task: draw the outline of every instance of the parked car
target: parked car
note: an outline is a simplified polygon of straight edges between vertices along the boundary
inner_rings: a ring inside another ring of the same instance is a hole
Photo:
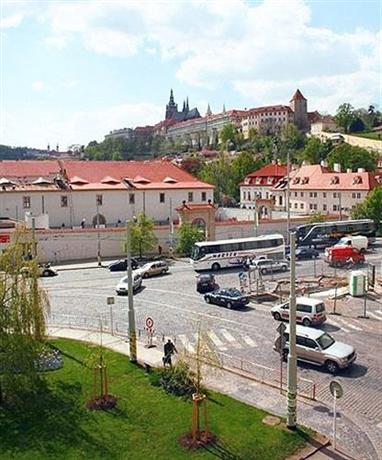
[[[368,247],[368,239],[366,236],[358,235],[353,235],[355,236],[350,236],[342,237],[335,246],[340,246],[347,245],[352,247],[356,249],[361,252],[366,252],[366,251]]]
[[[296,321],[303,324],[304,326],[319,325],[326,321],[326,311],[324,302],[310,297],[296,297]],[[277,305],[271,309],[272,316],[277,320],[285,320],[289,321],[289,301],[284,303]]]
[[[254,260],[252,264],[250,265],[250,269],[255,269],[257,268],[260,272],[260,273],[264,275],[270,273],[281,271],[287,271],[289,268],[289,264],[287,260],[269,259],[263,259],[261,260]]]
[[[118,295],[127,295],[128,293],[128,278],[129,277],[125,276],[119,282],[116,287],[116,291]],[[133,273],[133,293],[140,289],[142,285],[142,276],[138,273]]]
[[[215,276],[212,274],[202,274],[197,276],[196,288],[197,292],[202,293],[212,292],[213,291],[218,289],[219,287],[216,282],[215,280]]]
[[[51,267],[50,264],[39,264],[38,268],[40,277],[53,277],[58,275],[58,272]],[[22,267],[20,271],[23,275],[28,276],[30,275],[30,268],[28,267]]]
[[[169,267],[166,261],[153,261],[155,262],[150,262],[145,264],[137,270],[143,278],[145,278],[157,275],[164,274],[169,271]]]
[[[347,368],[354,362],[357,356],[355,349],[351,346],[337,341],[329,334],[321,330],[297,325],[296,328],[296,351],[298,360],[325,367],[330,373],[335,374],[341,369]],[[284,360],[287,359],[289,348],[289,324],[283,335],[283,341],[280,336],[276,340],[274,346],[274,350],[282,353]]]
[[[363,253],[349,245],[336,245],[331,247],[330,247],[325,250],[325,261],[331,266],[338,267],[346,265],[347,263],[356,264],[365,262],[365,257]]]
[[[314,259],[319,257],[319,253],[316,249],[308,247],[298,247],[297,249],[296,247],[295,255],[297,260],[308,259]],[[285,257],[289,260],[290,260],[290,253]]]
[[[266,255],[260,255],[256,257],[247,257],[243,258],[242,265],[244,270],[248,270],[251,265],[253,265],[254,261],[264,260],[268,260],[268,256]]]
[[[109,264],[108,268],[111,272],[120,271],[127,271],[127,259],[122,259],[117,261],[110,264]],[[138,262],[135,258],[131,258],[131,265],[133,270],[137,269],[139,267],[139,263]]]
[[[224,306],[230,309],[237,307],[243,307],[249,303],[248,297],[244,296],[238,289],[234,288],[222,288],[206,294],[204,296],[205,301],[208,303],[212,303],[217,305]]]

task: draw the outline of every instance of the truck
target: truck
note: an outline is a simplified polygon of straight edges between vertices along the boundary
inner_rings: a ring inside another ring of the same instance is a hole
[[[341,238],[336,245],[342,246],[345,245],[350,246],[356,249],[361,252],[366,252],[366,251],[368,247],[368,239],[366,236],[358,235],[350,235]]]
[[[325,250],[325,260],[330,266],[337,267],[343,266],[349,263],[354,265],[365,262],[365,257],[363,253],[357,249],[349,245],[335,245],[330,247]]]

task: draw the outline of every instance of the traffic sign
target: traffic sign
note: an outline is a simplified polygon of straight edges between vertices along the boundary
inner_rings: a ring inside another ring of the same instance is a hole
[[[342,397],[343,395],[343,388],[339,382],[334,380],[330,382],[330,391],[333,397],[337,398],[338,399]]]
[[[153,327],[154,323],[153,319],[151,317],[147,317],[145,323],[146,323],[146,327],[149,329],[151,329]]]
[[[280,323],[278,327],[277,328],[277,332],[281,335],[283,335],[284,331],[285,333],[286,327],[284,323]]]
[[[113,305],[115,303],[115,299],[112,295],[111,297],[107,297],[107,305]]]

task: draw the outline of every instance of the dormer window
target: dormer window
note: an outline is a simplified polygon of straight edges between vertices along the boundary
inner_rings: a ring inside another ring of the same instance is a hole
[[[273,183],[273,178],[272,177],[268,177],[267,179],[267,183],[268,185],[272,185]]]
[[[362,184],[362,178],[361,176],[357,176],[353,178],[353,185],[360,184]]]
[[[298,177],[294,178],[293,183],[294,184],[299,184],[300,183],[300,179],[301,178]]]
[[[301,184],[307,184],[309,182],[309,178],[308,177],[304,177],[302,180]]]
[[[257,185],[260,185],[261,183],[261,177],[257,177],[255,181],[256,186]]]
[[[249,177],[246,177],[244,181],[245,186],[246,185],[250,185],[251,180],[250,179]]]
[[[338,176],[334,176],[334,178],[333,176],[330,183],[333,185],[336,184],[339,184],[339,178]]]

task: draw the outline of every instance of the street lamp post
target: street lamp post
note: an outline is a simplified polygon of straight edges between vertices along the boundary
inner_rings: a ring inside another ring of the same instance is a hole
[[[288,364],[287,395],[287,426],[291,429],[296,429],[296,409],[297,387],[297,368],[296,345],[296,295],[295,288],[296,276],[295,253],[296,235],[294,232],[290,234],[290,283],[289,320],[289,341]]]
[[[99,204],[98,197],[96,197],[96,201],[97,223],[97,258],[98,266],[102,266],[101,255],[101,249],[100,230],[100,221],[99,208]]]
[[[126,222],[126,231],[127,237],[126,241],[127,259],[127,269],[128,291],[128,311],[129,333],[130,360],[130,362],[135,363],[137,360],[137,343],[136,338],[135,315],[134,311],[133,290],[132,265],[131,262],[131,234],[130,223],[128,219]]]
[[[287,194],[286,198],[287,216],[287,244],[290,244],[290,152],[288,148],[287,155]]]

